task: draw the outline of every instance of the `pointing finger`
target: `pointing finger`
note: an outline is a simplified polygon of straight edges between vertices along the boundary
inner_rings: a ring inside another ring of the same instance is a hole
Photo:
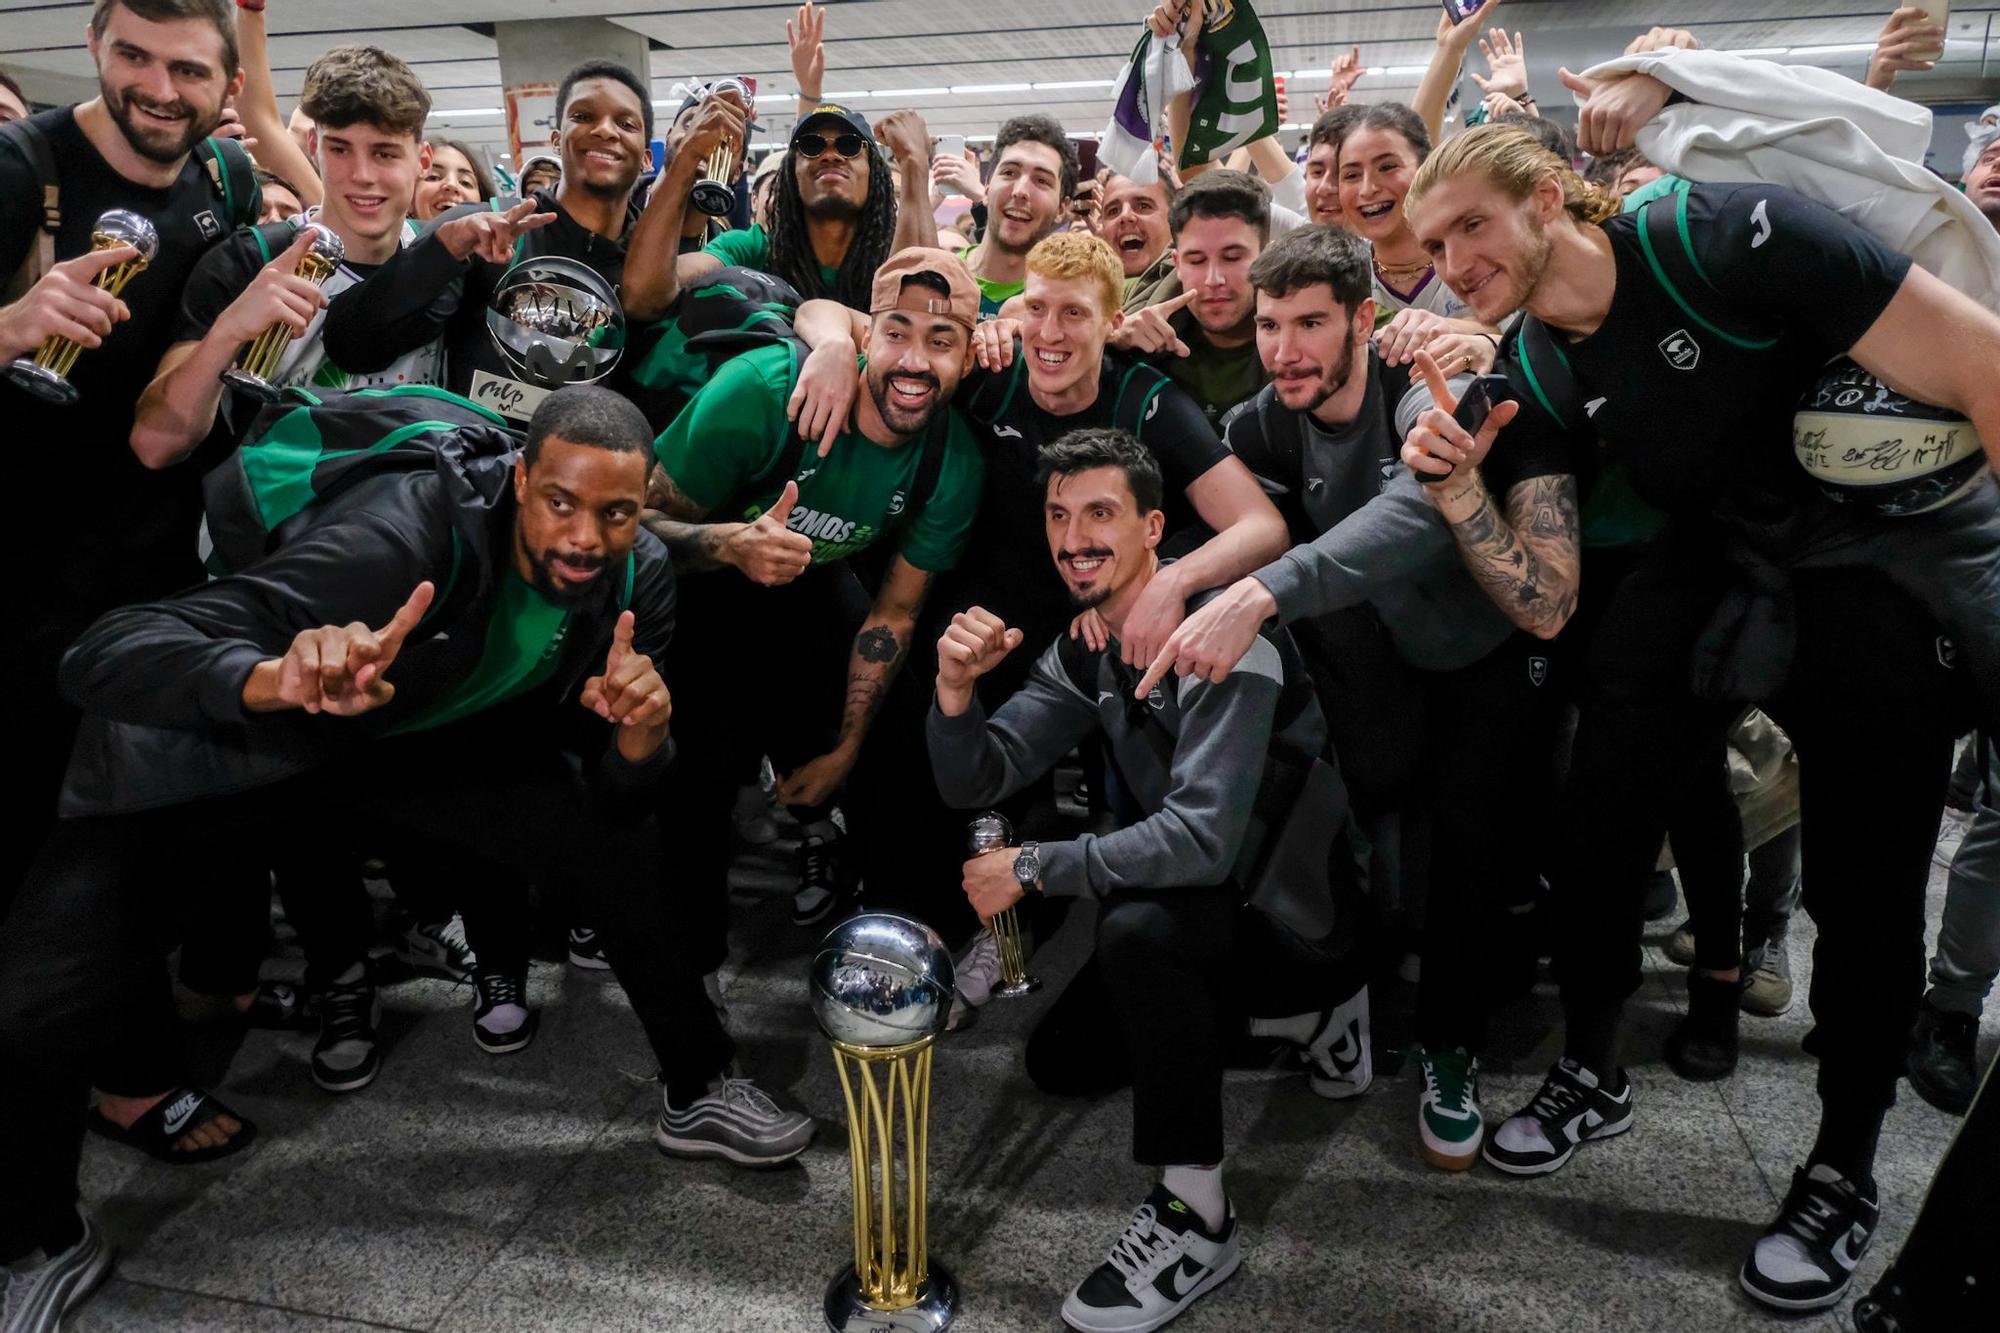
[[[1432,355],[1426,351],[1419,351],[1415,358],[1416,367],[1430,391],[1437,408],[1447,414],[1455,411],[1458,405],[1457,399],[1450,389],[1445,376]]]
[[[1178,660],[1178,635],[1170,637],[1135,688],[1135,698],[1145,699]]]
[[[1148,308],[1163,315],[1168,315],[1183,309],[1193,301],[1198,295],[1198,290],[1194,289],[1185,290],[1181,295]]]
[[[385,668],[399,651],[405,638],[420,623],[430,606],[435,594],[435,585],[426,579],[417,585],[410,597],[378,635],[382,646],[383,664]]]

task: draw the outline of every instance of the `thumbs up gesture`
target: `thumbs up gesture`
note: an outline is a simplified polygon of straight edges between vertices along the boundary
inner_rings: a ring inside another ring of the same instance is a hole
[[[411,631],[420,623],[434,596],[434,584],[424,580],[385,626],[377,631],[360,622],[305,630],[296,635],[285,656],[258,663],[245,683],[241,697],[247,712],[271,712],[297,708],[309,712],[354,717],[388,703],[396,689],[385,677]]]
[[[960,716],[970,705],[975,680],[991,671],[1023,641],[1023,631],[1009,627],[998,617],[978,606],[955,615],[938,643],[939,661],[937,693],[940,709],[948,716]]]
[[[635,614],[626,609],[616,623],[602,673],[585,680],[579,702],[619,729],[618,746],[628,760],[638,762],[651,755],[665,739],[672,710],[670,692],[650,657],[633,649]]]
[[[742,525],[722,544],[721,553],[727,561],[755,582],[769,586],[787,584],[810,567],[813,544],[810,538],[789,530],[787,525],[798,498],[796,481],[787,481],[784,490],[772,507],[753,521]]]

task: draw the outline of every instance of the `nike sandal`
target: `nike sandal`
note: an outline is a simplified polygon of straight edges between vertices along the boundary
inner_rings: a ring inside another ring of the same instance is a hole
[[[258,1135],[256,1125],[204,1090],[184,1085],[176,1088],[137,1119],[129,1129],[118,1125],[94,1105],[86,1113],[86,1126],[101,1137],[135,1149],[158,1161],[175,1165],[193,1165],[220,1160],[248,1148]],[[224,1144],[189,1151],[177,1151],[174,1146],[179,1138],[223,1114],[236,1119],[242,1128]]]

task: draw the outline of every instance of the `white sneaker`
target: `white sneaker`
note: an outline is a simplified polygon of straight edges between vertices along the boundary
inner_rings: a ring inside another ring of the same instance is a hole
[[[82,1300],[108,1275],[112,1264],[112,1250],[88,1215],[78,1211],[84,1232],[77,1242],[62,1252],[44,1257],[38,1264],[0,1264],[0,1333],[53,1333],[60,1328],[62,1316]]]
[[[972,942],[954,963],[956,989],[947,1026],[947,1031],[954,1031],[969,1023],[972,1011],[988,1002],[1000,978],[1001,970],[998,940],[990,929],[981,929]]]
[[[1136,1211],[1131,1223],[1110,1251],[1108,1259],[1074,1288],[1061,1309],[1065,1322],[1083,1333],[1148,1333],[1163,1326],[1235,1272],[1241,1262],[1240,1233],[1233,1205],[1219,1233],[1206,1233],[1197,1214],[1163,1185],[1158,1185]]]

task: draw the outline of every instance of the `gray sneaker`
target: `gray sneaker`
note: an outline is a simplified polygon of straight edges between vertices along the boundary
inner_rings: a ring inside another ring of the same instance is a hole
[[[82,1301],[109,1273],[112,1263],[112,1250],[88,1215],[78,1210],[84,1233],[73,1246],[51,1257],[34,1251],[27,1259],[41,1259],[35,1264],[0,1265],[0,1333],[57,1333],[64,1314]]]
[[[1663,952],[1670,962],[1683,967],[1693,967],[1696,955],[1695,936],[1690,922],[1684,921],[1675,931],[1663,947]]]
[[[690,1157],[721,1157],[741,1165],[759,1167],[776,1165],[798,1156],[810,1143],[817,1127],[811,1116],[782,1106],[770,1095],[746,1079],[724,1076],[713,1090],[680,1109],[665,1103],[654,1137],[657,1145],[667,1154]]]
[[[1793,1004],[1794,990],[1788,944],[1785,935],[1780,934],[1753,951],[1746,960],[1747,984],[1741,999],[1741,1009],[1756,1016],[1774,1017],[1786,1013]]]

